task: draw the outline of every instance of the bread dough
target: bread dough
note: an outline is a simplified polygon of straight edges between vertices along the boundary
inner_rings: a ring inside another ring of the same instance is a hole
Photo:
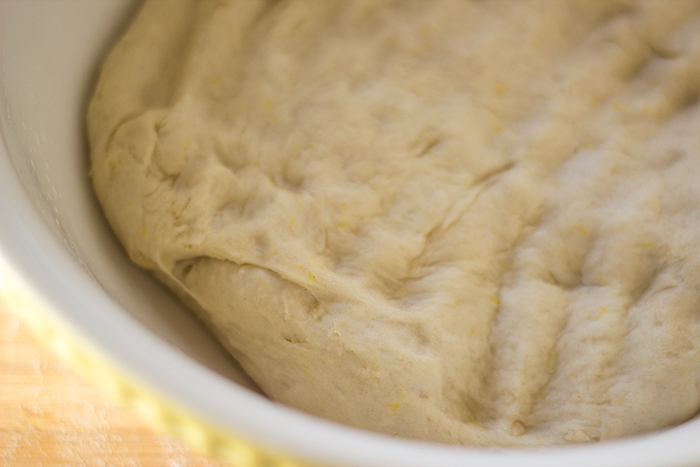
[[[599,440],[658,429],[685,421],[700,408],[700,1],[286,1],[148,0],[106,61],[88,112],[94,186],[110,222],[134,262],[152,271],[194,307],[269,397],[313,414],[374,431],[427,440],[474,445],[534,445]]]

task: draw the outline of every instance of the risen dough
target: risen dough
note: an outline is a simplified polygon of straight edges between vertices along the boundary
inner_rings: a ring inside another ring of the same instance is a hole
[[[199,311],[266,394],[279,401],[337,421],[385,433],[448,443],[522,445],[597,440],[662,428],[689,418],[700,408],[700,8],[698,1],[397,1],[152,1],[147,3],[105,63],[88,115],[94,185],[109,221],[135,262],[153,271]]]

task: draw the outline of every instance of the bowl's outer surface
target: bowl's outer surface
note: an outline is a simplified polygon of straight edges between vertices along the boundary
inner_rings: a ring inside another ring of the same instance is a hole
[[[292,460],[321,465],[409,467],[430,466],[700,466],[700,419],[661,433],[610,443],[533,451],[488,451],[413,442],[359,431],[302,414],[266,400],[210,333],[148,274],[131,264],[111,233],[91,192],[84,114],[98,71],[98,64],[139,7],[133,0],[4,0],[0,2],[0,133],[0,292],[14,304],[56,350],[81,369],[105,383],[124,402],[132,406],[163,429],[175,432],[204,452],[235,461],[240,465],[296,465]]]

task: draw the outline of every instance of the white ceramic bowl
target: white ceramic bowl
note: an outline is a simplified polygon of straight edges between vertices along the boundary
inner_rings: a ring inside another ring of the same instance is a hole
[[[109,386],[116,396],[165,430],[176,432],[202,451],[235,461],[241,467],[264,465],[297,465],[413,467],[438,466],[700,466],[700,419],[666,431],[614,442],[530,451],[498,451],[453,447],[402,440],[337,425],[276,404],[259,394],[237,365],[216,342],[210,333],[148,274],[131,264],[111,233],[92,194],[89,182],[84,116],[99,62],[139,6],[132,0],[4,0],[0,2],[0,130],[0,291],[50,345],[78,368]]]

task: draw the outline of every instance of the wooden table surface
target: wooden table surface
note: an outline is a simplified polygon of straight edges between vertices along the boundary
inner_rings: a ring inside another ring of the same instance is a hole
[[[27,327],[0,300],[0,467],[40,467],[45,466],[60,467],[231,467],[230,465],[195,454],[188,446],[173,437],[156,432],[130,412],[112,402],[102,388],[75,375],[58,359],[34,339]]]

